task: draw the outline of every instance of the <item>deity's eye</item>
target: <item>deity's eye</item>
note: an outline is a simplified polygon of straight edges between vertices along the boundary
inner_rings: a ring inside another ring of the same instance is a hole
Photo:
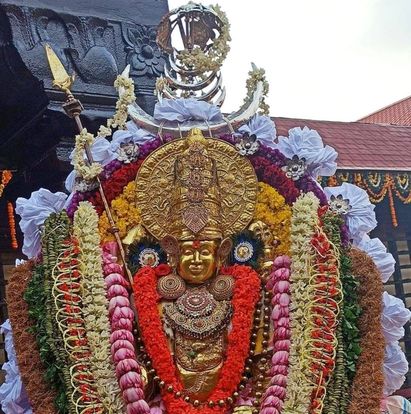
[[[183,255],[187,255],[188,256],[193,254],[193,251],[190,249],[186,249],[183,251]]]
[[[208,249],[204,249],[202,250],[201,251],[201,255],[206,255],[204,256],[209,255],[210,255],[210,250]]]

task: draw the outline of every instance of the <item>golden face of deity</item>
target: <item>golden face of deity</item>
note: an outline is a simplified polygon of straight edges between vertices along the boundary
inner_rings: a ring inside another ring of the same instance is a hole
[[[180,254],[178,262],[178,274],[189,283],[198,284],[204,283],[214,275],[217,268],[217,254],[218,244],[214,241],[184,241],[180,243]]]

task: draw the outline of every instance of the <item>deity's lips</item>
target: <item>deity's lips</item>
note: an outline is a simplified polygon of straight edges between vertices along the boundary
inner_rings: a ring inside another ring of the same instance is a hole
[[[200,274],[203,270],[203,265],[190,265],[189,268],[190,272],[196,275]]]

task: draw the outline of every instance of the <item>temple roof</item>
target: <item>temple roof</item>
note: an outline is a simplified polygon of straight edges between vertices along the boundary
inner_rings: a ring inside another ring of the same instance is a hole
[[[369,123],[386,124],[390,124],[407,126],[411,126],[411,96],[409,96],[385,107],[364,117],[359,120],[359,122]]]
[[[325,143],[335,148],[339,154],[337,161],[339,169],[356,169],[411,171],[411,126],[386,125],[358,122],[348,122],[326,121],[274,117],[277,129],[277,135],[288,136],[288,130],[294,127],[307,127],[317,130]]]

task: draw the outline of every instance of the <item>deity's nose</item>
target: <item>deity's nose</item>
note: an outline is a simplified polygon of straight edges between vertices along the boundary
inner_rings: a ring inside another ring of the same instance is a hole
[[[200,258],[200,254],[198,250],[194,251],[193,258],[193,263],[196,263],[197,264],[202,262]]]

